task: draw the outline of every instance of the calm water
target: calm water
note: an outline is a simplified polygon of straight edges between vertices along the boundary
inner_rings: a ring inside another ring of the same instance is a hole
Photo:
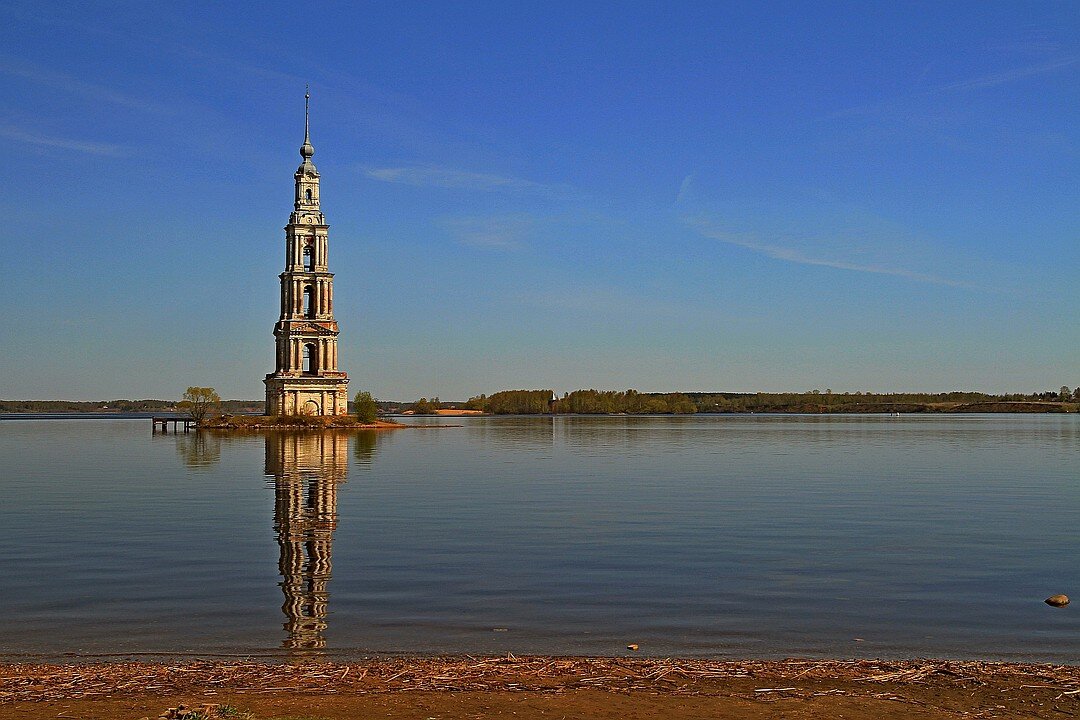
[[[1080,602],[1059,610],[1042,604],[1046,596],[1064,591],[1080,601],[1080,416],[757,416],[454,419],[463,427],[332,434],[152,435],[148,420],[1,420],[0,432],[0,657],[117,653],[358,654],[405,651],[622,654],[631,641],[651,655],[1019,658],[1080,663]]]

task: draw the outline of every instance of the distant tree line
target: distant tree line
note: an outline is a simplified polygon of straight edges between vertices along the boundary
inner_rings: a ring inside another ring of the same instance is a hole
[[[577,390],[558,397],[551,390],[511,390],[470,398],[463,407],[493,414],[617,414],[767,413],[948,412],[1080,411],[1074,404],[1080,403],[1080,386],[1073,391],[1064,386],[1057,392],[1012,393],[999,395],[972,392],[926,393],[892,393],[812,391],[798,393],[642,393],[631,389],[624,391]]]
[[[613,414],[617,413],[638,414],[687,414],[697,412],[697,407],[685,393],[640,393],[634,390],[620,391],[602,391],[590,389],[566,393],[559,399],[552,390],[514,390],[473,397],[465,404],[465,408],[493,414]]]
[[[543,414],[551,412],[551,401],[554,395],[551,390],[510,390],[495,393],[490,396],[482,395],[471,398],[463,405],[465,409],[482,411],[493,414]]]
[[[102,401],[25,400],[0,400],[0,412],[9,413],[89,413],[112,412],[122,413],[139,412],[182,412],[178,401],[166,400],[137,400],[119,399]],[[221,412],[236,413],[260,411],[264,408],[263,401],[233,400],[226,400],[220,402]]]
[[[894,393],[852,392],[834,393],[830,388],[823,392],[814,390],[803,393],[690,394],[700,412],[799,412],[822,413],[903,412],[985,412],[1058,411],[1074,409],[1061,404],[1074,402],[1073,394],[1066,387],[1062,393],[1051,392],[1017,393],[997,395],[973,392],[921,393]],[[1076,389],[1075,401],[1080,401],[1080,388]]]

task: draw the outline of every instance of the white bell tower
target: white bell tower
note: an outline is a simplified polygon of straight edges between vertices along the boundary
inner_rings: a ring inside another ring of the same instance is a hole
[[[341,415],[347,413],[347,374],[338,370],[337,340],[339,329],[333,313],[333,274],[328,271],[328,227],[320,207],[320,176],[311,160],[315,150],[310,142],[309,121],[309,93],[305,93],[305,137],[300,149],[302,161],[295,174],[294,210],[285,229],[285,269],[280,275],[280,316],[274,330],[276,341],[275,371],[265,377],[267,415]]]

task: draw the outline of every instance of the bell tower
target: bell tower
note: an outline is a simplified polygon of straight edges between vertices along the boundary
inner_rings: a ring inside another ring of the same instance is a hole
[[[274,330],[276,341],[275,371],[265,377],[267,415],[339,415],[347,413],[347,374],[338,370],[337,338],[339,331],[333,312],[333,274],[328,271],[328,227],[320,207],[320,176],[311,160],[315,150],[310,142],[309,93],[305,93],[305,137],[300,149],[302,161],[295,174],[294,209],[285,228],[285,269],[280,275],[280,316]]]

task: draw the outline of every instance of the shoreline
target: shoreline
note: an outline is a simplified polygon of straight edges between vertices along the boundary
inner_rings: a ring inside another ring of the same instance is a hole
[[[614,416],[655,417],[775,415],[779,416],[802,415],[864,416],[917,415],[947,416],[952,415],[1011,415],[1080,414],[1080,402],[1067,403],[1020,401],[1000,401],[998,402],[921,404],[888,403],[829,407],[823,406],[803,406],[787,408],[706,410],[680,413],[664,412],[581,412],[505,413],[470,410],[442,409],[435,413],[389,412],[381,417],[431,418],[444,417],[610,417]],[[175,408],[154,410],[70,409],[24,409],[0,411],[0,419],[16,419],[24,417],[57,418],[73,417],[116,418],[183,417],[184,412]],[[241,413],[229,416],[251,418],[268,416]]]
[[[506,655],[501,657],[445,656],[412,656],[341,663],[299,658],[283,662],[227,661],[51,663],[0,663],[0,716],[9,707],[28,720],[50,717],[107,718],[155,717],[180,703],[194,709],[206,704],[230,708],[222,717],[269,718],[298,715],[308,718],[385,717],[594,717],[598,716],[695,718],[700,717],[832,717],[861,718],[1058,717],[1080,712],[1080,665],[934,660],[720,660]]]

